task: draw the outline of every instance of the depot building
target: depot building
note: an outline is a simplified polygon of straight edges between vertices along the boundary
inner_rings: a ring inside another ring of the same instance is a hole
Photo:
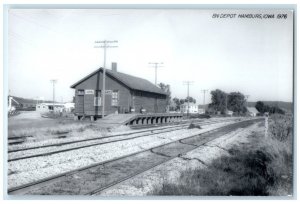
[[[167,106],[167,94],[162,90],[147,80],[141,78],[118,72],[116,63],[112,63],[112,69],[106,69],[105,88],[105,110],[104,115],[115,113],[140,113],[142,109],[146,112],[151,113],[162,113],[166,112]],[[100,68],[88,75],[71,86],[71,88],[75,89],[75,115],[79,118],[83,116],[93,116],[98,117],[102,115],[102,107],[103,73],[103,68]]]

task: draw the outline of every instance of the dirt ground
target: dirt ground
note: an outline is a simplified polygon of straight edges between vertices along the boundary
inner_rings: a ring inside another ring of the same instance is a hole
[[[35,111],[29,111],[27,112],[22,112],[18,115],[14,116],[8,118],[8,134],[9,136],[12,131],[24,130],[24,129],[45,128],[49,128],[64,124],[80,124],[84,122],[80,121],[75,121],[71,118],[56,118],[58,119],[45,118],[41,117],[40,113]]]

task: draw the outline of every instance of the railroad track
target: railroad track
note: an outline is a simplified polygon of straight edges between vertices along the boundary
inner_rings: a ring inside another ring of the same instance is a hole
[[[13,148],[9,150],[8,149],[8,153],[11,153],[20,151],[24,151],[34,149],[38,149],[48,147],[61,146],[70,144],[83,142],[96,140],[109,138],[121,136],[127,136],[135,134],[144,133],[159,130],[169,129],[172,128],[181,127],[188,124],[192,123],[202,125],[212,124],[220,122],[229,121],[231,120],[226,119],[228,120],[222,119],[223,120],[218,119],[220,120],[200,121],[183,121],[185,122],[179,124],[177,123],[173,125],[167,124],[169,125],[164,125],[154,126],[147,129],[146,128],[142,128],[145,130],[142,130],[134,132],[118,134],[107,136],[99,138],[89,138],[80,140],[76,140],[67,142],[63,142],[45,145],[29,147],[25,148]],[[234,118],[236,119],[232,119],[232,121],[237,120],[241,120],[238,118]],[[66,135],[60,135],[60,137],[64,136]]]
[[[33,158],[36,157],[47,156],[60,153],[94,146],[107,144],[115,142],[123,141],[143,137],[164,133],[180,130],[185,128],[189,126],[187,123],[183,125],[182,124],[178,125],[165,127],[161,127],[157,129],[153,129],[140,131],[132,133],[121,134],[110,136],[103,137],[99,138],[93,138],[87,139],[68,142],[48,145],[26,148],[13,150],[9,150],[8,161],[9,162],[25,159]],[[60,147],[68,145],[91,142],[92,140],[92,143],[84,144],[79,146],[75,146],[63,148],[56,150],[49,151],[47,148],[50,147]],[[215,124],[223,121],[195,122],[193,124],[200,125],[204,125]],[[35,154],[31,154],[29,151],[34,149],[43,149],[45,152]],[[16,152],[26,152],[27,150],[27,154],[25,153],[21,156],[15,157],[10,155]],[[143,133],[145,134],[135,136],[133,135]],[[94,143],[94,141],[99,141],[97,142]],[[127,137],[131,135],[134,136]]]
[[[170,125],[167,127],[163,126],[165,127],[157,126],[159,127],[151,127],[151,129],[143,130],[134,132],[118,134],[106,136],[99,138],[91,138],[79,140],[76,140],[67,142],[63,142],[46,145],[37,146],[24,148],[19,149],[17,148],[9,150],[8,149],[8,153],[16,152],[21,151],[29,150],[33,149],[37,149],[46,147],[59,146],[65,145],[82,142],[96,140],[102,139],[115,137],[122,136],[126,136],[135,134],[142,133],[159,130],[168,129],[172,127],[178,127],[184,124],[176,124],[174,125]],[[60,137],[62,136],[61,134]]]
[[[54,176],[30,183],[9,189],[8,192],[10,195],[19,194],[42,195],[46,194],[51,195],[93,195],[101,193],[104,190],[122,182],[136,176],[153,168],[191,151],[219,137],[239,128],[243,128],[262,120],[263,119],[254,119],[240,122],[221,127],[199,134],[158,146],[128,155],[107,161],[101,162],[65,173]]]

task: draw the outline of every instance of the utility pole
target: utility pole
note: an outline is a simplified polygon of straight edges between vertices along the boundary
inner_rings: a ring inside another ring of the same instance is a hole
[[[53,111],[54,113],[54,109],[55,97],[55,85],[57,82],[57,80],[55,79],[50,80],[51,84],[52,82],[53,88]]]
[[[154,62],[149,62],[149,64],[153,65],[151,66],[155,68],[155,85],[157,85],[157,68],[159,67],[163,67],[162,64],[164,63],[160,62],[162,63]]]
[[[208,93],[208,89],[205,89],[200,91],[203,92],[203,104],[204,114],[205,112],[205,95],[207,91]]]
[[[227,100],[227,96],[228,96],[226,92],[225,94],[225,98],[226,112],[225,114],[226,116],[228,111],[227,106],[227,102],[228,104]]]
[[[248,98],[251,96],[249,95],[245,95],[246,101],[246,109],[248,106]]]
[[[105,112],[105,85],[106,69],[106,49],[109,48],[115,48],[119,46],[110,46],[109,43],[118,43],[118,41],[116,40],[112,41],[104,40],[102,41],[95,41],[96,44],[103,44],[99,46],[95,46],[94,48],[102,48],[104,49],[104,53],[103,68],[103,87],[101,93],[102,91],[102,118],[104,118]]]
[[[186,85],[187,85],[187,95],[188,103],[187,116],[189,116],[189,108],[190,110],[189,101],[189,86],[193,84],[193,82],[191,81],[184,81],[183,84]]]

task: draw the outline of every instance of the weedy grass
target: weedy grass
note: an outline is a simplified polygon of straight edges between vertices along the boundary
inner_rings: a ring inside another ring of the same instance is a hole
[[[19,130],[15,130],[11,131],[10,136],[11,137],[29,137],[27,136],[35,137],[43,135],[48,136],[46,135],[50,135],[72,132],[81,132],[92,127],[88,124],[59,124],[55,127],[51,127],[51,128],[46,127],[38,128],[28,128]]]
[[[196,125],[193,123],[191,123],[188,127],[188,129],[194,129],[195,128],[202,129],[200,125]]]
[[[291,127],[291,119],[283,116],[272,116],[269,129],[274,127],[274,131],[269,131],[269,136],[265,138],[263,132],[254,132],[249,138],[250,142],[242,145],[232,147],[229,151],[230,155],[217,158],[212,161],[210,165],[205,168],[199,169],[190,169],[182,172],[179,179],[176,183],[164,182],[162,186],[158,187],[149,194],[156,195],[180,195],[203,196],[266,196],[270,195],[277,196],[286,196],[292,194],[292,181],[293,176],[292,169],[293,165],[292,148],[292,135],[291,130],[287,130]],[[285,125],[277,125],[283,123]]]

